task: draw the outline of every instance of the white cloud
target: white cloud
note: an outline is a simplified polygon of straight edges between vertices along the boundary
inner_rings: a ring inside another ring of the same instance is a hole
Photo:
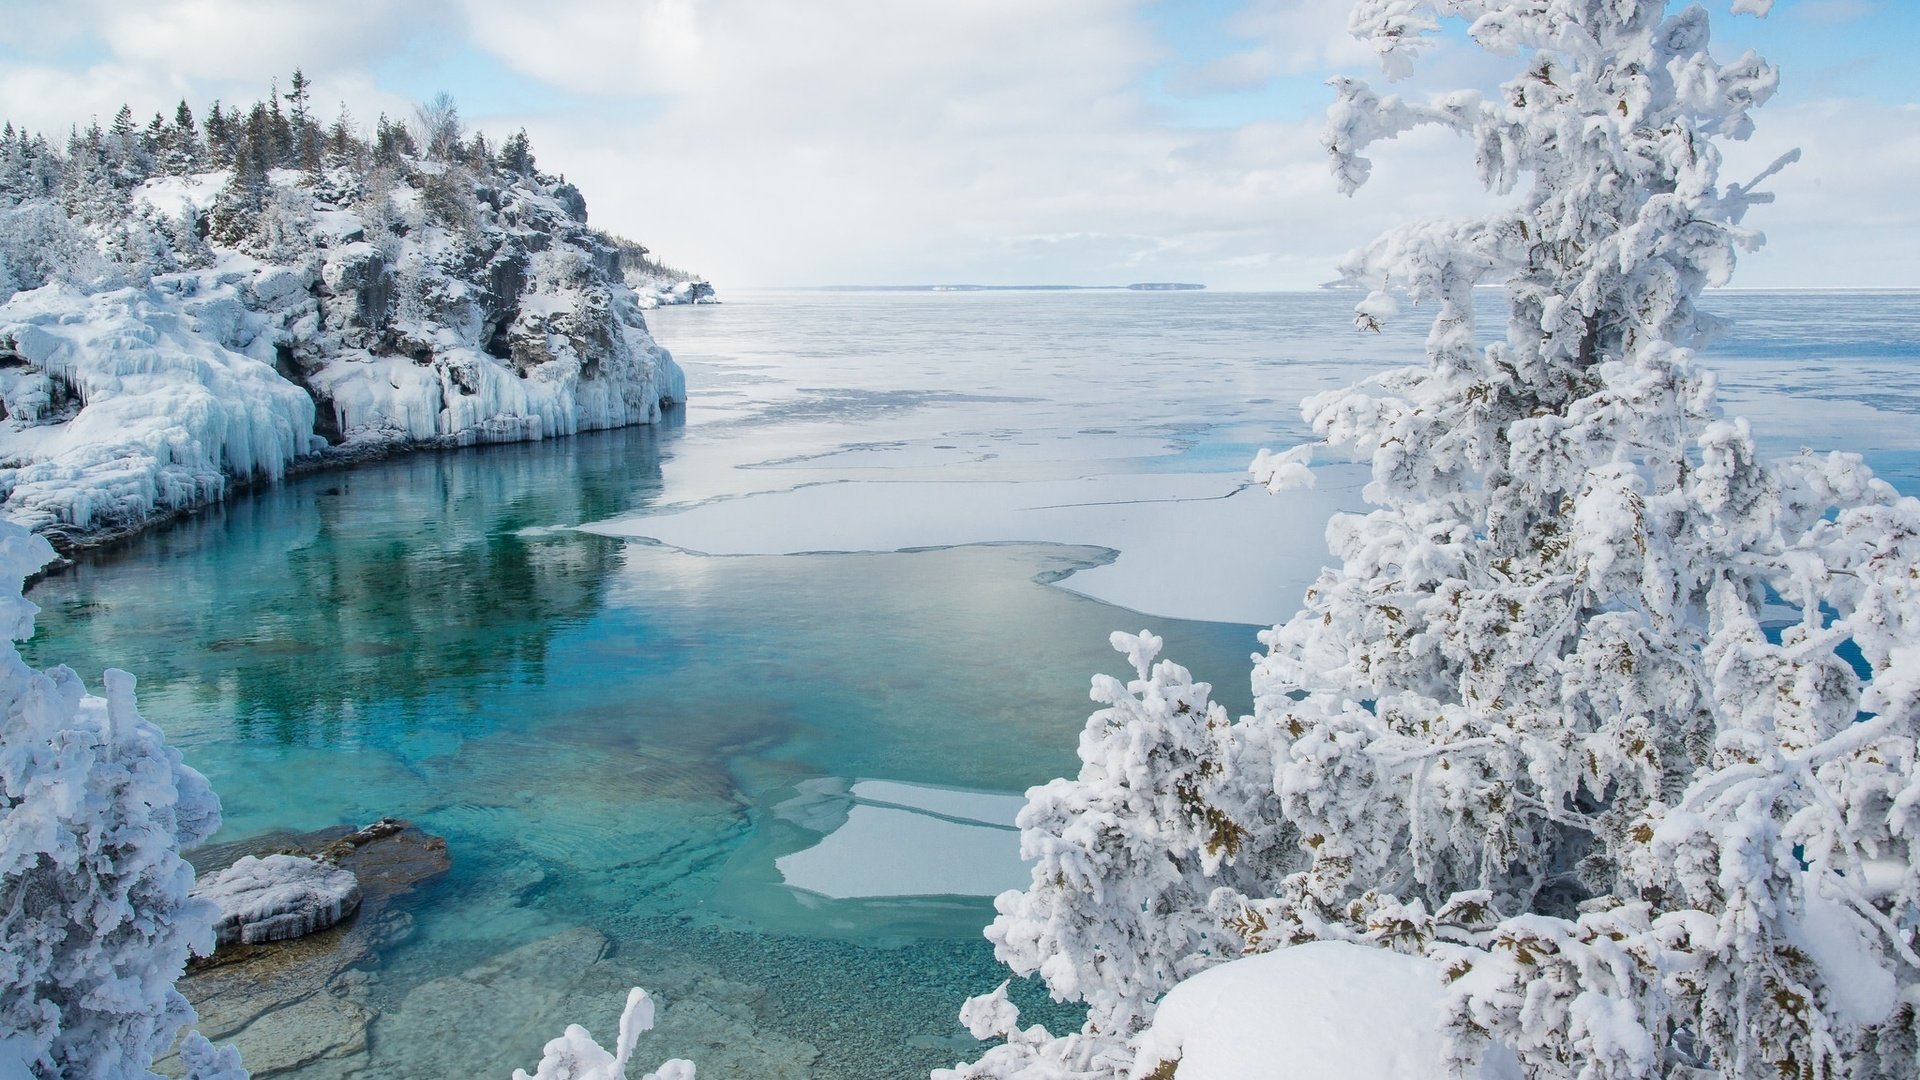
[[[445,8],[435,0],[413,0],[401,5],[377,0],[335,0],[321,5],[297,0],[153,0],[139,5],[93,1],[100,15],[98,33],[115,57],[130,64],[148,65],[195,79],[257,81],[302,67],[311,70],[355,66],[396,51],[418,32],[445,19]]]
[[[1754,114],[1759,130],[1750,143],[1728,145],[1722,179],[1743,182],[1789,148],[1800,147],[1803,158],[1763,186],[1777,195],[1776,203],[1755,207],[1745,223],[1766,233],[1769,242],[1757,253],[1746,256],[1734,282],[1746,286],[1920,286],[1920,204],[1912,196],[1913,177],[1920,176],[1920,105],[1892,105],[1856,100],[1770,105]]]
[[[64,3],[22,5],[0,48],[12,53],[14,62],[0,66],[0,116],[55,136],[96,117],[106,122],[124,102],[142,119],[158,110],[171,117],[173,104],[183,99],[199,114],[214,99],[230,105],[263,99],[276,78],[284,92],[289,72],[300,66],[316,85],[315,110],[330,117],[337,102],[346,102],[364,121],[383,111],[406,116],[412,101],[379,85],[372,68],[383,59],[416,49],[449,19],[449,9],[437,0],[398,5],[371,0],[337,0],[323,5],[296,0],[158,0],[140,5],[100,0],[68,0]],[[84,64],[61,64],[36,58],[71,53],[87,56]]]
[[[1117,281],[1172,277],[1248,287],[1314,284],[1330,276],[1336,259],[1409,204],[1440,210],[1444,189],[1471,188],[1463,147],[1416,139],[1406,155],[1441,154],[1402,175],[1389,164],[1368,196],[1354,203],[1335,196],[1317,140],[1318,121],[1211,131],[1167,127],[1140,95],[1144,74],[1167,58],[1129,8],[1105,2],[1016,3],[1009,0],[931,7],[849,0],[771,11],[738,3],[613,5],[591,0],[549,6],[534,16],[508,0],[467,0],[475,41],[518,70],[610,101],[596,116],[542,117],[532,128],[543,162],[583,184],[598,223],[640,236],[662,254],[728,282],[752,284],[987,280]],[[644,97],[648,108],[623,117],[612,101]],[[587,27],[599,27],[598,45],[579,45]],[[501,117],[495,126],[511,127],[529,118]]]
[[[1364,72],[1375,68],[1375,54],[1370,46],[1352,37],[1347,30],[1351,0],[1251,0],[1228,23],[1228,29],[1251,46],[1219,58],[1179,70],[1169,81],[1169,90],[1183,95],[1262,89],[1277,79],[1337,69]]]
[[[131,101],[141,116],[183,97],[199,111],[208,100],[251,101],[296,63],[316,78],[321,112],[343,97],[364,123],[381,111],[405,116],[410,102],[374,74],[419,57],[440,58],[457,99],[462,78],[491,77],[502,66],[553,94],[505,109],[498,82],[466,88],[495,112],[465,111],[495,135],[526,125],[544,167],[565,172],[586,191],[596,222],[645,240],[663,257],[732,285],[852,282],[1200,280],[1219,287],[1306,287],[1328,278],[1340,255],[1394,223],[1425,215],[1470,213],[1489,204],[1472,180],[1469,149],[1449,136],[1427,131],[1380,150],[1375,179],[1351,201],[1334,193],[1317,140],[1319,120],[1295,115],[1221,130],[1179,126],[1146,95],[1151,75],[1177,62],[1132,0],[982,0],[940,5],[855,0],[777,6],[742,0],[437,0],[405,5],[349,0],[324,5],[286,0],[76,0],[27,6],[3,48],[24,56],[87,56],[85,67],[39,61],[0,68],[0,115],[55,134]],[[1731,179],[1792,142],[1808,146],[1808,161],[1780,179],[1781,203],[1753,215],[1774,241],[1742,271],[1741,283],[1920,282],[1911,254],[1920,233],[1904,184],[1920,170],[1912,110],[1780,103],[1760,112],[1763,146],[1731,150]],[[1331,67],[1374,76],[1369,50],[1345,36],[1345,0],[1252,0],[1230,22],[1244,49],[1176,76],[1196,93],[1269,85],[1277,97],[1299,73]],[[1421,78],[1397,91],[1491,83],[1510,62],[1442,41]]]

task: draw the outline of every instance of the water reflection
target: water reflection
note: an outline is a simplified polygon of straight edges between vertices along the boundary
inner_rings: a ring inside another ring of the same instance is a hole
[[[454,715],[475,715],[475,683],[502,678],[540,679],[554,634],[598,609],[608,577],[619,564],[619,545],[606,543],[552,544],[515,535],[525,526],[575,522],[634,509],[659,493],[661,462],[680,429],[671,425],[586,435],[564,442],[413,455],[306,477],[249,495],[82,561],[34,587],[42,629],[26,651],[35,662],[66,661],[91,679],[108,663],[135,669],[144,680],[233,722],[227,737],[316,745],[362,739],[369,702],[382,702],[381,723],[421,722],[423,701],[450,692]]]

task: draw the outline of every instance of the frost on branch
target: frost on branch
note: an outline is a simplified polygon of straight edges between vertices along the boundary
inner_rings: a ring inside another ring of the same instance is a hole
[[[0,888],[0,1073],[9,1077],[148,1077],[150,1066],[194,1020],[193,1007],[172,987],[191,952],[212,953],[214,906],[189,896],[194,873],[178,851],[209,836],[220,825],[219,803],[209,786],[135,709],[133,676],[110,669],[105,676],[106,698],[88,696],[77,675],[65,666],[39,672],[27,666],[12,643],[31,637],[36,608],[21,595],[22,581],[54,556],[47,540],[0,522],[0,622],[8,640],[0,649]],[[181,1049],[190,1077],[202,1080],[245,1080],[232,1048],[217,1051],[195,1032]]]
[[[1263,818],[1260,808],[1232,802],[1252,789],[1229,786],[1234,733],[1223,708],[1209,700],[1211,688],[1174,663],[1156,660],[1162,640],[1144,631],[1137,635],[1114,633],[1110,642],[1131,664],[1137,677],[1125,683],[1104,675],[1093,679],[1092,698],[1104,707],[1090,717],[1081,736],[1079,777],[1031,789],[1019,818],[1023,856],[1035,862],[1030,889],[1003,893],[995,902],[999,914],[987,932],[999,959],[1021,975],[1038,973],[1057,999],[1085,1001],[1090,1012],[1082,1032],[1057,1040],[1039,1025],[1020,1031],[1017,1010],[1000,990],[969,1002],[963,1017],[974,1034],[1008,1039],[980,1061],[941,1075],[956,1079],[984,1076],[1106,1076],[1124,1072],[1130,1063],[1126,1041],[1144,1027],[1156,998],[1182,979],[1237,952],[1237,940],[1222,934],[1209,908],[1209,895],[1224,884],[1261,880],[1252,870],[1289,846],[1285,826]]]
[[[533,1075],[516,1068],[512,1080],[626,1080],[626,1070],[640,1035],[653,1028],[654,1003],[645,990],[635,987],[630,990],[620,1021],[616,1052],[610,1053],[593,1039],[588,1031],[579,1025],[569,1025],[562,1036],[551,1041],[544,1047],[542,1059]],[[670,1059],[641,1080],[695,1080],[694,1063],[681,1059]]]
[[[1178,679],[1147,671],[1088,726],[1081,779],[1036,789],[1023,823],[1035,884],[1000,899],[992,936],[1004,961],[1091,1007],[1086,1030],[1058,1039],[983,1007],[1007,1042],[954,1076],[1112,1076],[1134,1067],[1135,1039],[1169,984],[1229,957],[1322,940],[1369,944],[1435,960],[1446,974],[1447,1055],[1465,1071],[1496,1042],[1534,1077],[1909,1077],[1920,1067],[1920,859],[1920,510],[1844,452],[1764,461],[1746,422],[1721,416],[1712,379],[1691,352],[1717,328],[1696,304],[1760,238],[1741,219],[1766,194],[1720,180],[1718,139],[1746,137],[1777,76],[1758,56],[1713,59],[1706,12],[1647,0],[1362,0],[1352,21],[1398,72],[1443,18],[1464,19],[1471,40],[1516,62],[1501,91],[1414,104],[1341,79],[1326,139],[1337,184],[1352,190],[1367,178],[1366,148],[1420,124],[1439,124],[1467,137],[1489,188],[1516,194],[1511,208],[1481,219],[1413,222],[1350,257],[1343,271],[1368,292],[1355,321],[1366,330],[1395,315],[1395,295],[1433,311],[1426,361],[1308,401],[1304,411],[1324,446],[1370,462],[1369,511],[1328,525],[1333,557],[1293,618],[1267,632],[1253,675],[1255,715],[1198,732],[1165,703]],[[1504,286],[1507,324],[1489,345],[1474,326],[1473,288]],[[1295,457],[1263,454],[1257,478],[1284,482]],[[1210,857],[1204,837],[1226,833],[1236,846]]]

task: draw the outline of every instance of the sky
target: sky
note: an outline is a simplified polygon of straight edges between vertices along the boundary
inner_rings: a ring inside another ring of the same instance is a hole
[[[49,134],[112,116],[124,101],[142,118],[184,99],[200,114],[210,101],[252,102],[300,66],[324,115],[344,105],[363,128],[382,112],[398,118],[440,90],[453,95],[466,122],[498,138],[524,126],[543,170],[564,174],[585,192],[594,224],[647,243],[661,259],[731,287],[873,284],[1198,282],[1221,289],[1308,289],[1333,278],[1340,256],[1398,222],[1497,206],[1476,184],[1466,143],[1430,130],[1378,149],[1373,179],[1352,198],[1336,193],[1318,137],[1335,73],[1385,82],[1369,49],[1344,33],[1349,0],[808,0],[409,0],[0,0],[0,117]],[[1742,180],[1794,146],[1805,156],[1770,185],[1779,200],[1749,215],[1769,243],[1743,260],[1734,284],[1747,287],[1920,286],[1920,0],[1778,0],[1769,19],[1730,16],[1728,0],[1707,0],[1721,60],[1753,48],[1781,68],[1781,87],[1748,144],[1728,144],[1724,180]],[[1456,33],[1445,37],[1404,93],[1497,84],[1513,62],[1477,52]]]

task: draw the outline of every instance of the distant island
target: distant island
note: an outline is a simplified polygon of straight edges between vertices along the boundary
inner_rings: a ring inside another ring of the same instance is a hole
[[[1113,291],[1120,290],[1143,291],[1189,291],[1206,289],[1205,284],[1176,282],[1146,282],[1124,285],[1020,284],[1010,285],[950,284],[892,285],[834,285],[817,287],[817,291],[852,292],[996,292],[1019,291]]]

